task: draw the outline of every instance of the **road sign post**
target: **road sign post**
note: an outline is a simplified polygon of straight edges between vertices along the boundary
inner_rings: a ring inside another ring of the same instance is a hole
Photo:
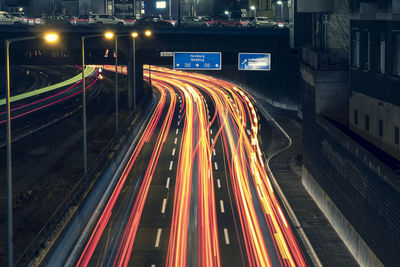
[[[174,69],[187,70],[221,70],[221,52],[174,52],[173,63]]]
[[[271,69],[271,54],[269,53],[239,53],[238,58],[238,70],[259,71],[270,71]]]

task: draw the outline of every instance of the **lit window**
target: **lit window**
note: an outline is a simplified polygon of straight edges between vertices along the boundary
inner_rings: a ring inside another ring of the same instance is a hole
[[[166,1],[157,1],[156,4],[156,8],[158,9],[162,9],[166,8]]]

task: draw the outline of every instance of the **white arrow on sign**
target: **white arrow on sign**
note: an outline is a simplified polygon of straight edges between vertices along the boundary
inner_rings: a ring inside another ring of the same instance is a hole
[[[199,67],[199,64],[194,65],[197,67]]]

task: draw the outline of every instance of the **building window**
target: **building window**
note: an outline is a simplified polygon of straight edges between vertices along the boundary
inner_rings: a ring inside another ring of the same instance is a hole
[[[399,145],[399,127],[395,126],[394,139],[395,145]]]
[[[381,137],[382,139],[383,135],[383,121],[381,120],[379,120],[378,131],[379,137]]]
[[[394,35],[393,50],[394,61],[393,62],[393,74],[397,76],[400,76],[400,32],[396,32]]]
[[[360,55],[360,32],[356,31],[353,36],[352,53],[352,66],[355,67],[359,67],[360,65],[359,59]]]
[[[365,52],[366,53],[365,58],[365,68],[366,70],[370,70],[370,47],[371,39],[370,41],[371,36],[370,32],[367,32],[367,48]]]
[[[368,131],[369,131],[370,127],[370,119],[369,115],[365,115],[365,130]]]
[[[385,54],[386,40],[385,35],[386,34],[382,33],[380,35],[380,62],[379,69],[380,73],[385,73]]]
[[[354,110],[354,124],[357,125],[358,125],[358,111],[356,110]]]

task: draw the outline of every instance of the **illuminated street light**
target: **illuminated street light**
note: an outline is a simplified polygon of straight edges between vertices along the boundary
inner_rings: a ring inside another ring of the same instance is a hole
[[[44,36],[44,40],[45,38],[46,42],[50,43],[54,43],[57,42],[59,37],[57,33],[49,32],[51,33],[46,33]]]
[[[276,1],[277,5],[282,5],[283,4],[282,1],[277,1],[277,3]]]
[[[256,9],[254,5],[253,5],[249,8],[254,11]]]
[[[112,32],[106,32],[104,35],[106,39],[112,39],[114,37],[114,33]]]
[[[229,15],[229,11],[225,10],[224,13],[225,15]]]
[[[138,33],[136,32],[132,32],[131,35],[131,37],[136,38],[138,37]]]
[[[145,32],[145,36],[150,37],[152,34],[153,33],[149,30],[146,30]]]
[[[11,143],[12,138],[11,133],[11,121],[10,98],[10,47],[12,43],[16,42],[36,39],[42,37],[49,43],[55,43],[58,39],[58,35],[55,33],[50,33],[43,36],[35,36],[9,39],[4,39],[5,47],[5,65],[6,69],[5,74],[5,79],[6,101],[6,135],[7,163],[6,167],[7,173],[7,186],[8,218],[8,267],[14,267],[14,259],[13,236],[13,217],[12,184],[12,165],[11,150],[12,152]]]

